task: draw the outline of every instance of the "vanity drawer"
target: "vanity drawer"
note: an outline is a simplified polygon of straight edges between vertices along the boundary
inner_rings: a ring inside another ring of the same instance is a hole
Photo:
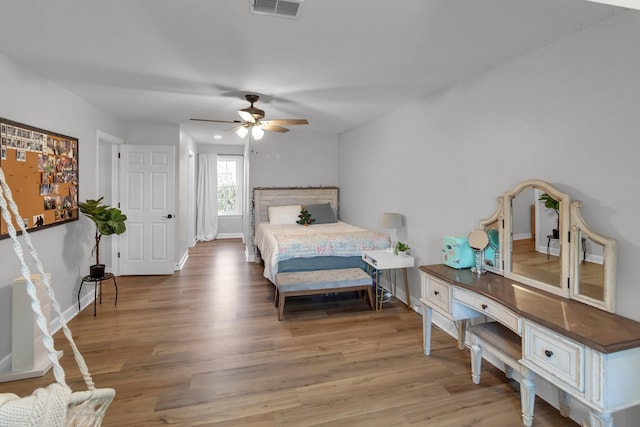
[[[550,331],[531,322],[525,321],[524,326],[524,342],[523,357],[525,364],[530,366],[539,375],[544,376],[541,370],[545,371],[580,392],[584,391],[584,346]],[[546,377],[553,383],[555,379]]]
[[[490,299],[476,293],[455,287],[453,293],[453,298],[455,302],[461,303],[477,311],[478,312],[498,321],[511,329],[519,335],[522,333],[522,322],[520,317],[503,306]]]
[[[450,304],[450,294],[451,286],[448,284],[438,279],[425,274],[424,279],[423,295],[430,304],[438,307],[448,313],[451,313]]]

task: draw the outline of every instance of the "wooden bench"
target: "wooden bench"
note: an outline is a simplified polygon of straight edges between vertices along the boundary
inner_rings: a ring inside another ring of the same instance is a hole
[[[317,294],[332,292],[365,291],[368,298],[369,304],[372,310],[374,309],[372,291],[372,277],[360,268],[347,268],[345,269],[323,270],[277,273],[276,278],[276,287],[275,304],[278,309],[278,320],[282,319],[286,297],[295,296]]]

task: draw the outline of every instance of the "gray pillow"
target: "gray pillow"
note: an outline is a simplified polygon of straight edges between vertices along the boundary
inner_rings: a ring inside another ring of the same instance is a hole
[[[304,206],[309,214],[310,214],[311,218],[315,220],[312,224],[321,224],[334,223],[338,222],[335,213],[329,203],[309,205]]]

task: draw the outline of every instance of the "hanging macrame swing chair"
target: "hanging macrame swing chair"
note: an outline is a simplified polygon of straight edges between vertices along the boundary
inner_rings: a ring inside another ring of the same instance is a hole
[[[0,168],[0,209],[13,244],[13,249],[20,261],[21,273],[26,282],[27,292],[31,299],[31,307],[35,314],[36,322],[43,335],[44,344],[51,362],[56,382],[44,388],[39,388],[30,396],[21,398],[11,393],[0,393],[0,427],[73,427],[100,426],[107,408],[116,395],[114,389],[96,389],[83,357],[80,353],[67,326],[59,304],[55,297],[47,276],[35,250],[22,218],[15,203],[1,167]],[[65,381],[65,373],[58,360],[58,353],[54,347],[54,341],[48,329],[46,319],[43,315],[29,268],[25,260],[22,246],[17,237],[17,233],[11,219],[11,212],[20,229],[25,243],[40,275],[53,309],[57,315],[64,333],[70,344],[75,360],[87,386],[87,391],[73,392]]]

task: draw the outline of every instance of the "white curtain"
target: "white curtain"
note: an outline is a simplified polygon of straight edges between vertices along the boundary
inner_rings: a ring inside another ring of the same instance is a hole
[[[200,241],[209,241],[214,239],[218,230],[217,184],[217,155],[213,154],[198,154],[198,161],[197,205],[196,238]]]

